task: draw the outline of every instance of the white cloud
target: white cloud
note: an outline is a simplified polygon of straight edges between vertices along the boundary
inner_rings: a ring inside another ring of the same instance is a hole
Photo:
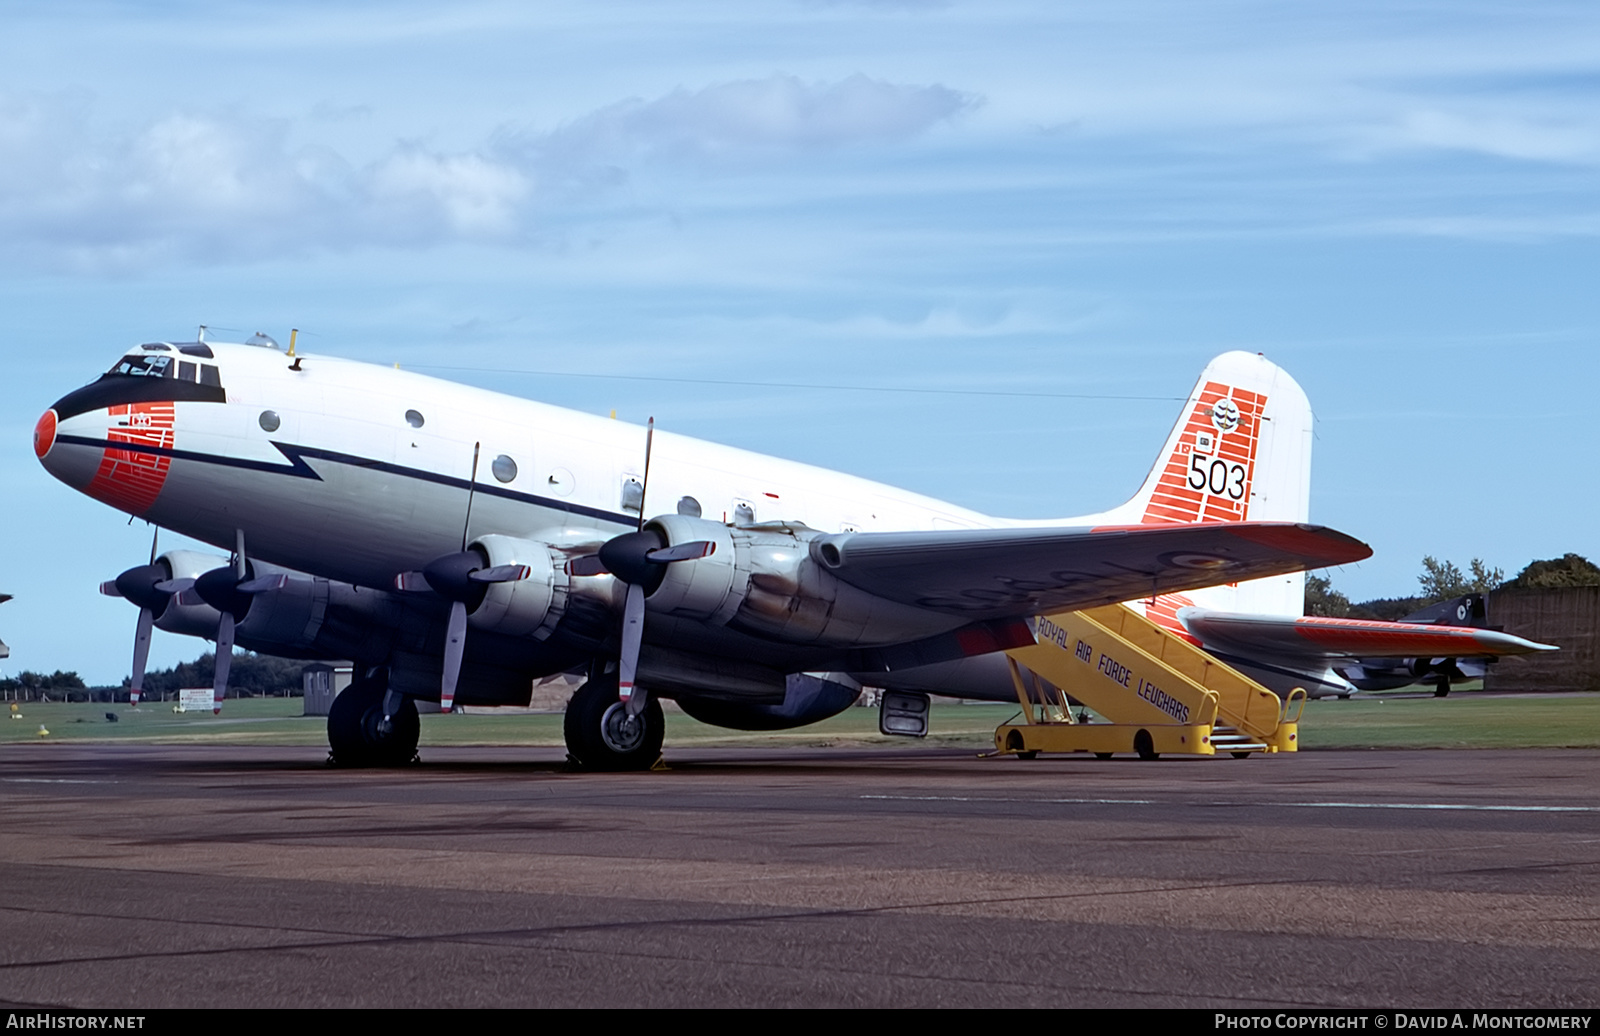
[[[1595,126],[1567,122],[1537,121],[1521,117],[1428,109],[1408,112],[1396,122],[1390,131],[1380,135],[1395,147],[1464,151],[1526,161],[1594,163],[1600,157],[1600,134]]]
[[[901,140],[917,135],[977,105],[975,97],[941,85],[917,86],[888,83],[858,74],[833,83],[809,83],[785,74],[716,84],[693,92],[680,88],[657,100],[630,99],[598,110],[541,137],[506,141],[555,162],[587,164],[635,157],[696,158],[821,150]]]
[[[404,147],[369,169],[363,177],[371,207],[381,219],[408,218],[420,228],[435,220],[444,221],[439,230],[445,236],[464,238],[500,238],[514,235],[518,228],[521,207],[533,191],[529,178],[520,171],[475,154],[439,155],[418,147]]]
[[[540,185],[553,180],[590,189],[622,183],[628,167],[647,160],[741,158],[764,153],[795,153],[906,139],[972,106],[971,97],[941,86],[903,86],[858,75],[836,82],[808,84],[787,76],[723,83],[692,92],[680,89],[653,101],[633,100],[613,104],[542,136],[499,131],[477,148],[443,152],[409,141],[364,161],[322,145],[294,145],[292,123],[225,113],[174,112],[120,136],[94,126],[88,106],[55,98],[0,96],[0,149],[16,158],[0,167],[0,251],[48,263],[96,268],[138,265],[170,258],[234,261],[322,249],[526,239],[539,224]]]

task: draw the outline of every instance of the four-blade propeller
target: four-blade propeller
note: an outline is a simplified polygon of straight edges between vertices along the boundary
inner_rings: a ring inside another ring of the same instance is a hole
[[[484,558],[475,550],[463,550],[436,558],[420,571],[404,572],[396,577],[395,588],[402,591],[433,591],[451,602],[445,644],[441,685],[441,710],[447,713],[451,711],[463,659],[468,613],[479,605],[490,584],[521,581],[532,573],[528,566],[518,564],[487,566]]]

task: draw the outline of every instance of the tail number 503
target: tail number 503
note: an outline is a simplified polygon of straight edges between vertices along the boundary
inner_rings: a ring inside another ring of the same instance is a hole
[[[1243,463],[1230,461],[1197,452],[1191,453],[1187,480],[1190,487],[1196,490],[1207,491],[1214,495],[1227,497],[1233,500],[1241,500],[1245,494],[1246,469]]]

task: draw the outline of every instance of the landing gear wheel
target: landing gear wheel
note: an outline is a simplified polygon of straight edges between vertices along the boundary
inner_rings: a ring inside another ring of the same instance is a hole
[[[1155,752],[1152,737],[1147,730],[1141,730],[1136,733],[1133,743],[1134,750],[1141,760],[1151,761],[1159,759],[1159,753]]]
[[[420,733],[420,723],[414,702],[406,697],[385,730],[383,722],[383,703],[387,685],[387,672],[380,669],[376,675],[355,681],[335,698],[329,712],[328,731],[331,761],[338,765],[354,767],[388,767],[404,765],[414,760]]]
[[[639,715],[630,717],[618,696],[615,673],[588,680],[575,694],[567,706],[564,721],[564,734],[569,755],[584,769],[600,771],[636,771],[648,769],[660,758],[664,734],[664,718],[658,701],[652,695]]]

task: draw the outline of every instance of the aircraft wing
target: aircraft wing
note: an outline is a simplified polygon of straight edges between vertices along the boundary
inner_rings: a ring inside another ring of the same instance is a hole
[[[1360,560],[1372,555],[1368,545],[1326,527],[1291,523],[1218,523],[1069,528],[1039,528],[834,534],[817,539],[812,552],[838,579],[885,599],[974,619],[1013,618],[1087,607]]]
[[[1503,632],[1482,628],[1337,618],[1249,615],[1188,608],[1179,611],[1179,621],[1206,646],[1260,655],[1334,659],[1492,657],[1558,650],[1556,646],[1537,643]]]

